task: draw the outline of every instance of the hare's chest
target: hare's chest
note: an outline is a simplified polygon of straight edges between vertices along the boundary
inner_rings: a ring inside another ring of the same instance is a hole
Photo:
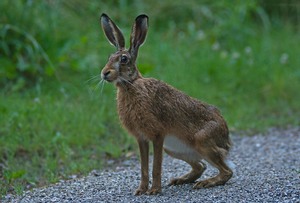
[[[154,95],[149,90],[142,85],[136,87],[136,89],[126,92],[119,90],[117,97],[117,104],[119,117],[121,122],[126,129],[132,134],[136,136],[140,136],[141,134],[151,140],[153,137],[163,133],[164,126],[157,118],[154,112],[153,107],[153,103],[151,99]]]
[[[126,102],[128,101],[124,102],[118,103],[118,110],[119,118],[124,127],[128,129],[130,132],[135,134],[138,132],[143,132],[143,134],[149,134],[149,131],[153,131],[154,128],[155,130],[155,123],[153,123],[156,119],[153,118],[153,116],[147,107],[147,106],[148,105],[141,101],[139,102]]]
[[[146,115],[144,114],[146,113],[145,111],[143,102],[138,100],[130,99],[118,99],[118,103],[117,106],[118,112],[121,122],[128,122],[132,123],[133,122],[137,122],[138,120],[143,121]]]

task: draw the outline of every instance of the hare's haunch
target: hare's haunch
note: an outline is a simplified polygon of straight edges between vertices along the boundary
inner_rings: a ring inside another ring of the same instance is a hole
[[[232,176],[232,171],[226,164],[224,160],[231,146],[227,125],[217,108],[193,98],[163,82],[153,78],[143,78],[136,65],[136,61],[139,48],[145,41],[148,28],[148,17],[145,15],[140,15],[136,18],[132,28],[130,39],[130,45],[129,49],[125,49],[125,42],[123,34],[113,21],[105,14],[101,14],[101,25],[106,36],[109,42],[117,48],[117,51],[111,55],[101,74],[103,80],[114,83],[117,88],[117,106],[120,119],[123,125],[137,140],[140,149],[141,167],[141,181],[139,186],[135,193],[136,195],[147,194],[156,194],[161,192],[161,181],[162,159],[163,150],[172,157],[185,161],[191,165],[192,169],[189,173],[171,180],[170,185],[186,184],[195,182],[202,174],[205,171],[206,167],[202,160],[205,160],[219,170],[219,174],[214,177],[196,182],[194,186],[195,189],[215,186],[225,184]],[[149,181],[149,141],[153,141],[154,155],[153,168],[152,172],[153,180],[152,187],[148,189]]]

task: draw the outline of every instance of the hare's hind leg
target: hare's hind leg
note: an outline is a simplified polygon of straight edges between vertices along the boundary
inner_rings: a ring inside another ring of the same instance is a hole
[[[218,169],[219,173],[217,176],[204,180],[198,182],[194,185],[194,189],[211,187],[219,185],[223,185],[232,177],[233,173],[231,169],[227,165],[224,160],[228,152],[228,146],[230,146],[230,141],[226,132],[224,132],[213,122],[212,122],[197,133],[195,135],[197,150],[205,160]]]
[[[169,186],[173,185],[177,185],[184,184],[193,183],[202,175],[206,168],[206,166],[203,162],[199,161],[192,161],[188,160],[188,158],[181,154],[178,154],[169,150],[165,149],[165,152],[169,155],[177,159],[183,160],[184,161],[188,163],[192,168],[192,170],[188,173],[182,176],[175,178],[171,179]]]
[[[217,176],[204,180],[198,182],[194,185],[194,189],[211,187],[219,185],[223,185],[231,178],[233,173],[231,169],[227,166],[223,159],[222,155],[220,155],[220,153],[214,151],[210,151],[205,159],[219,170],[219,174]]]
[[[218,147],[212,140],[208,140],[206,143],[203,139],[201,143],[200,141],[200,145],[198,145],[198,149],[200,154],[202,155],[205,160],[218,169],[219,173],[217,176],[201,181],[197,182],[194,186],[194,189],[211,187],[219,185],[223,185],[231,178],[233,174],[232,170],[228,167],[224,160],[228,150]]]

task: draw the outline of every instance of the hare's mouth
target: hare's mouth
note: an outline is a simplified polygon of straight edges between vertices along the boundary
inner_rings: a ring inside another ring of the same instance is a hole
[[[111,83],[115,81],[114,79],[102,77],[102,79],[106,81],[107,82]]]
[[[111,71],[105,71],[107,72],[102,72],[101,75],[102,80],[104,80],[108,82],[113,82],[117,79]]]
[[[101,79],[107,82],[112,82],[112,80],[102,75],[101,74]]]

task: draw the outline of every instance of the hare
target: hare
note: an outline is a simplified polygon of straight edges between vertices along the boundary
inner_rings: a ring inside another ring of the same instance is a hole
[[[153,195],[157,194],[161,192],[161,176],[162,168],[163,150],[172,157],[185,161],[192,167],[191,171],[183,176],[172,179],[169,185],[175,185],[191,183],[195,183],[193,189],[204,188],[225,184],[232,176],[233,172],[225,162],[225,158],[231,146],[227,124],[217,108],[213,106],[193,98],[165,83],[159,80],[152,78],[144,78],[139,71],[136,65],[139,47],[144,43],[148,28],[148,16],[144,14],[137,16],[133,25],[130,38],[130,47],[126,50],[124,37],[121,31],[116,25],[106,14],[102,14],[100,19],[102,28],[109,42],[117,48],[116,52],[110,56],[107,63],[101,72],[101,78],[108,82],[114,83],[117,88],[117,107],[120,121],[123,125],[136,139],[139,147],[141,166],[141,182],[134,195],[140,195],[144,194]],[[196,182],[205,170],[206,166],[201,160],[205,160],[218,169],[219,174],[214,177]],[[153,178],[152,187],[148,189],[149,181],[149,141],[153,142],[154,157],[152,175]]]

